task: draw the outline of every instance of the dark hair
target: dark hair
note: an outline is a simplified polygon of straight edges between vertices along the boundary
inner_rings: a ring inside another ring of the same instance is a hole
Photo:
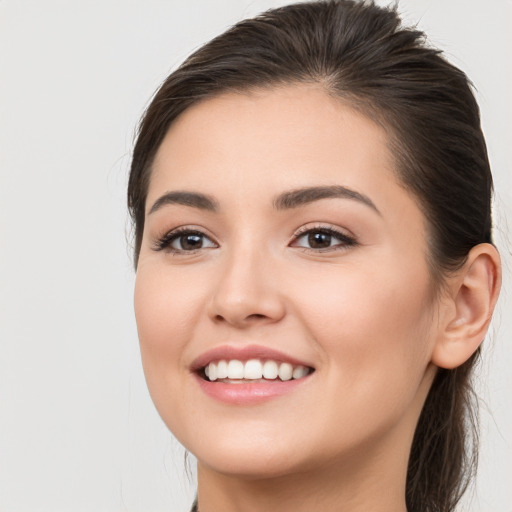
[[[242,21],[198,50],[167,78],[156,94],[141,121],[135,146],[128,188],[128,205],[135,231],[135,266],[139,255],[144,226],[145,204],[153,159],[171,123],[191,105],[221,93],[297,83],[315,83],[384,126],[389,134],[389,143],[395,157],[398,180],[416,197],[427,220],[429,243],[429,263],[434,284],[441,285],[446,274],[460,268],[472,247],[483,242],[491,242],[491,204],[492,182],[485,143],[480,126],[479,110],[467,78],[463,72],[446,61],[439,50],[429,47],[422,31],[402,27],[396,8],[380,8],[370,1],[330,0],[296,4],[271,10],[253,19]],[[406,502],[409,512],[448,512],[454,509],[475,470],[477,441],[473,395],[469,380],[478,352],[468,362],[452,371],[439,368],[419,419],[412,446],[407,477]]]

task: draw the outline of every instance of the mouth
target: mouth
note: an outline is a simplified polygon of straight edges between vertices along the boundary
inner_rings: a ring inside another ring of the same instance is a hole
[[[267,347],[256,345],[224,345],[210,350],[198,357],[192,364],[190,368],[200,388],[208,396],[216,400],[232,405],[250,405],[262,403],[275,398],[292,393],[297,389],[302,388],[315,371],[314,367],[303,360],[297,359],[283,352]]]
[[[231,359],[223,359],[210,362],[198,370],[198,375],[204,380],[211,382],[217,382],[230,384],[266,383],[281,382],[303,379],[313,372],[314,368],[300,364],[294,364],[272,359],[258,359],[254,358],[249,360]]]

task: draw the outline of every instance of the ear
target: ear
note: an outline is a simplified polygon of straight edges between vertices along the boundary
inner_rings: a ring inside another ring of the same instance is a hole
[[[485,337],[499,293],[501,282],[501,266],[499,254],[493,245],[485,243],[477,245],[470,251],[467,260],[462,269],[448,279],[448,304],[443,301],[440,328],[432,354],[432,363],[442,368],[451,369],[458,367],[468,360],[477,349]]]

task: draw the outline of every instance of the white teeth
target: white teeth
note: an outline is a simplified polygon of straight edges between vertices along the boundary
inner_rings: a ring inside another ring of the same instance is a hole
[[[230,360],[227,366],[228,373],[227,378],[232,379],[243,379],[244,377],[244,365],[241,361],[237,360]]]
[[[244,366],[244,378],[247,379],[253,379],[251,380],[261,379],[263,375],[263,370],[261,360],[253,359],[246,362]]]
[[[278,367],[277,362],[269,360],[271,361],[266,361],[263,366],[263,377],[266,379],[272,380],[277,378],[278,374]]]
[[[292,375],[293,379],[299,379],[306,376],[308,373],[308,369],[305,367],[300,365],[293,368],[293,372]],[[218,374],[217,372],[217,377],[219,378]]]
[[[208,376],[210,380],[211,381],[215,381],[217,378],[217,368],[215,363],[210,363],[208,367]]]
[[[293,367],[291,364],[287,363],[281,363],[279,367],[279,378],[284,381],[291,380],[293,375]]]
[[[204,368],[204,372],[208,380],[212,381],[229,379],[239,381],[244,379],[254,381],[263,379],[270,380],[275,380],[278,378],[282,381],[287,381],[293,379],[299,379],[308,375],[309,371],[308,367],[301,365],[294,366],[287,362],[279,363],[273,360],[268,360],[264,362],[258,359],[252,359],[245,362],[238,360],[221,360],[217,362],[211,362]]]
[[[228,377],[228,366],[227,361],[223,360],[222,360],[217,363],[217,378],[220,379],[224,379]]]

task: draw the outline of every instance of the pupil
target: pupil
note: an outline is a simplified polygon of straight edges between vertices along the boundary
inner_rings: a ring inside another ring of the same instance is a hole
[[[202,238],[200,235],[192,234],[188,234],[180,237],[180,241],[181,247],[185,250],[191,250],[201,248],[202,244]]]
[[[330,247],[331,243],[331,235],[327,233],[318,232],[314,233],[309,233],[308,240],[310,247],[315,248],[325,248]]]

